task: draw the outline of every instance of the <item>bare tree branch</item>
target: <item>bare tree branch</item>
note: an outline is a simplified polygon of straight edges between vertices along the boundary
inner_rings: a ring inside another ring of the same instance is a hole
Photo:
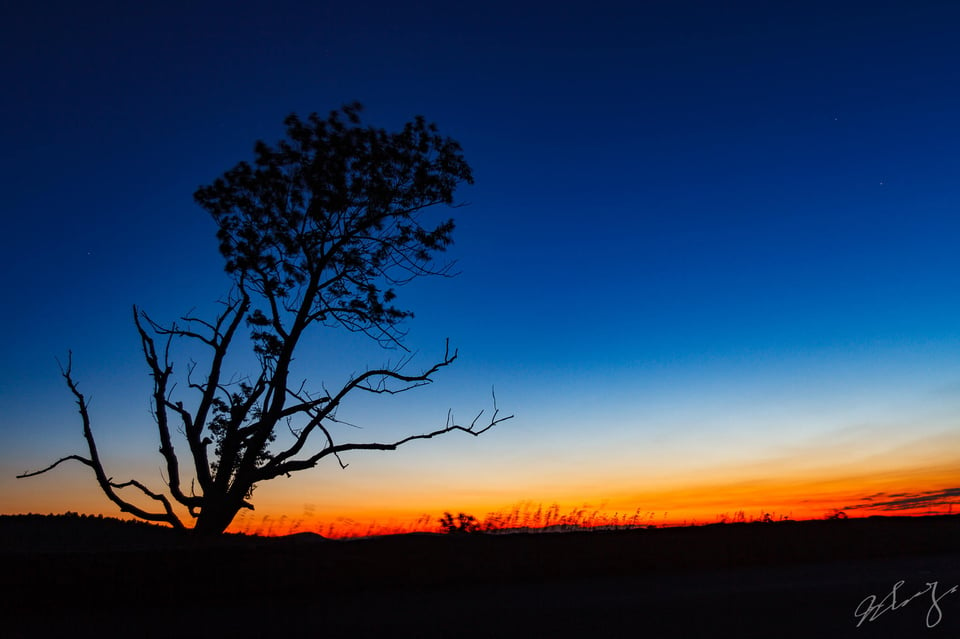
[[[332,454],[336,457],[342,468],[346,468],[339,455],[344,452],[359,450],[369,450],[392,451],[403,445],[412,441],[429,439],[456,431],[460,431],[475,436],[481,435],[496,425],[513,418],[514,415],[500,417],[494,393],[494,411],[489,421],[481,428],[477,429],[477,424],[485,411],[480,412],[472,421],[469,426],[458,425],[453,422],[452,412],[448,412],[447,422],[444,427],[424,434],[412,435],[390,443],[356,443],[333,445],[329,434],[327,432],[328,446],[308,459],[287,461],[272,467],[264,468],[265,473],[263,479],[268,479],[282,474],[286,474],[314,467],[321,459]]]
[[[25,472],[15,477],[18,478],[25,478],[37,476],[47,472],[53,469],[63,462],[71,460],[78,461],[88,466],[93,467],[93,462],[86,458],[76,455],[69,455],[58,460],[47,467],[37,471]]]
[[[88,445],[90,456],[86,458],[76,455],[64,457],[45,469],[31,473],[24,473],[21,477],[35,476],[51,470],[64,461],[71,460],[79,461],[92,468],[101,489],[108,498],[119,506],[120,510],[131,514],[141,519],[167,523],[176,528],[183,528],[183,524],[175,514],[167,497],[152,492],[140,483],[133,480],[120,484],[114,483],[104,471],[91,428],[86,399],[80,391],[72,377],[72,351],[68,357],[68,362],[65,368],[61,365],[61,372],[70,390],[76,399],[83,426],[83,433]],[[122,499],[114,490],[134,485],[148,496],[162,504],[164,509],[163,513],[146,511]]]
[[[444,357],[441,361],[419,375],[404,375],[392,369],[380,369],[370,370],[351,380],[318,411],[303,429],[294,444],[284,451],[276,454],[263,470],[262,475],[269,475],[286,460],[299,453],[304,447],[313,430],[336,409],[347,395],[355,389],[369,390],[365,382],[370,379],[380,378],[384,380],[390,379],[418,386],[431,382],[431,376],[442,368],[450,365],[458,358],[458,351],[449,352],[449,340],[446,340]]]
[[[160,441],[159,451],[166,462],[168,477],[167,481],[170,492],[176,501],[188,507],[192,515],[196,507],[202,506],[202,500],[184,494],[181,489],[179,463],[170,435],[167,411],[169,404],[167,397],[167,384],[173,369],[169,362],[169,346],[173,335],[168,333],[164,351],[163,362],[159,359],[154,341],[140,323],[138,309],[133,306],[133,318],[141,339],[142,350],[154,381],[153,402],[153,411],[158,430]],[[151,497],[156,497],[137,484],[128,483],[124,485],[136,485]],[[184,427],[189,431],[189,425]]]

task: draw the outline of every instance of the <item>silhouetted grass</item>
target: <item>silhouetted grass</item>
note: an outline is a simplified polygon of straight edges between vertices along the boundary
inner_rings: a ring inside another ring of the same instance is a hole
[[[449,510],[471,520],[466,532],[488,534],[549,533],[626,530],[652,528],[682,527],[715,524],[772,523],[793,521],[792,513],[783,513],[760,511],[750,514],[743,510],[719,513],[713,519],[669,521],[667,512],[656,512],[637,508],[632,511],[610,512],[586,504],[563,511],[557,502],[545,507],[542,503],[524,501],[502,510],[489,512],[481,516],[453,509]],[[424,514],[409,520],[357,521],[346,516],[318,522],[312,506],[306,506],[301,516],[294,518],[285,514],[277,518],[270,515],[259,516],[250,511],[243,510],[229,529],[231,533],[248,536],[271,537],[303,533],[320,535],[332,539],[349,539],[418,533],[448,533],[461,528],[444,519],[443,514]],[[121,520],[108,517],[80,515],[68,512],[62,515],[18,515],[22,517],[59,517],[65,520],[88,518],[154,529],[165,527],[133,520]],[[823,519],[844,519],[855,516],[837,508],[823,514]],[[952,503],[948,509],[920,513],[925,516],[951,514]]]
[[[761,511],[751,514],[742,509],[732,512],[719,513],[711,520],[691,520],[669,521],[669,512],[658,512],[637,508],[632,511],[616,511],[612,513],[587,504],[564,511],[556,502],[549,506],[524,500],[509,508],[480,515],[451,509],[445,514],[456,513],[470,519],[469,532],[492,534],[537,533],[554,533],[588,531],[604,531],[693,526],[710,524],[773,523],[792,520],[792,514]],[[256,519],[245,511],[240,514],[230,530],[241,534],[261,536],[279,536],[303,532],[318,534],[330,539],[349,539],[417,533],[447,533],[461,530],[454,515],[449,521],[443,513],[435,515],[424,513],[414,519],[360,522],[348,517],[340,517],[318,523],[314,521],[312,508],[307,508],[301,518],[293,520],[285,515],[276,520],[267,514]],[[824,518],[837,518],[836,511],[824,514]]]

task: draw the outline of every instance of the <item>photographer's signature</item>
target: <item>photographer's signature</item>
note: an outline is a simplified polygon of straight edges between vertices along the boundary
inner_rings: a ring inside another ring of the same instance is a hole
[[[860,602],[855,611],[854,616],[858,618],[857,627],[859,627],[866,621],[870,622],[874,621],[887,611],[894,611],[902,608],[913,601],[923,597],[920,601],[929,603],[925,619],[926,627],[933,628],[939,624],[943,616],[939,601],[946,596],[957,591],[960,586],[956,585],[942,593],[938,594],[938,581],[926,582],[924,588],[906,597],[899,589],[905,584],[905,580],[899,580],[893,587],[891,591],[878,601],[878,597],[874,595],[869,595]]]

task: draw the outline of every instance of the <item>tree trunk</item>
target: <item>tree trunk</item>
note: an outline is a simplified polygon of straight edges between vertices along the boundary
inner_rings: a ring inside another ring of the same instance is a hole
[[[239,510],[239,506],[233,506],[222,503],[221,504],[207,505],[203,506],[194,526],[193,530],[195,534],[204,537],[215,537],[221,535],[231,523]]]

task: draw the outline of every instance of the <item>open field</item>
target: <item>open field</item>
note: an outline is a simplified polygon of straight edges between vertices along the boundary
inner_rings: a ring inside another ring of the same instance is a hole
[[[196,542],[166,530],[87,519],[5,517],[1,519],[5,627],[16,637],[69,636],[81,631],[106,636],[346,636],[497,637],[512,636],[785,637],[960,637],[960,591],[948,593],[960,580],[960,516],[710,525],[686,528],[554,534],[482,535],[409,535],[338,542],[307,535],[284,538],[230,538],[214,544]],[[870,595],[877,595],[873,610],[861,605],[864,620],[858,629],[857,605]],[[895,599],[882,600],[900,579],[904,581]]]

